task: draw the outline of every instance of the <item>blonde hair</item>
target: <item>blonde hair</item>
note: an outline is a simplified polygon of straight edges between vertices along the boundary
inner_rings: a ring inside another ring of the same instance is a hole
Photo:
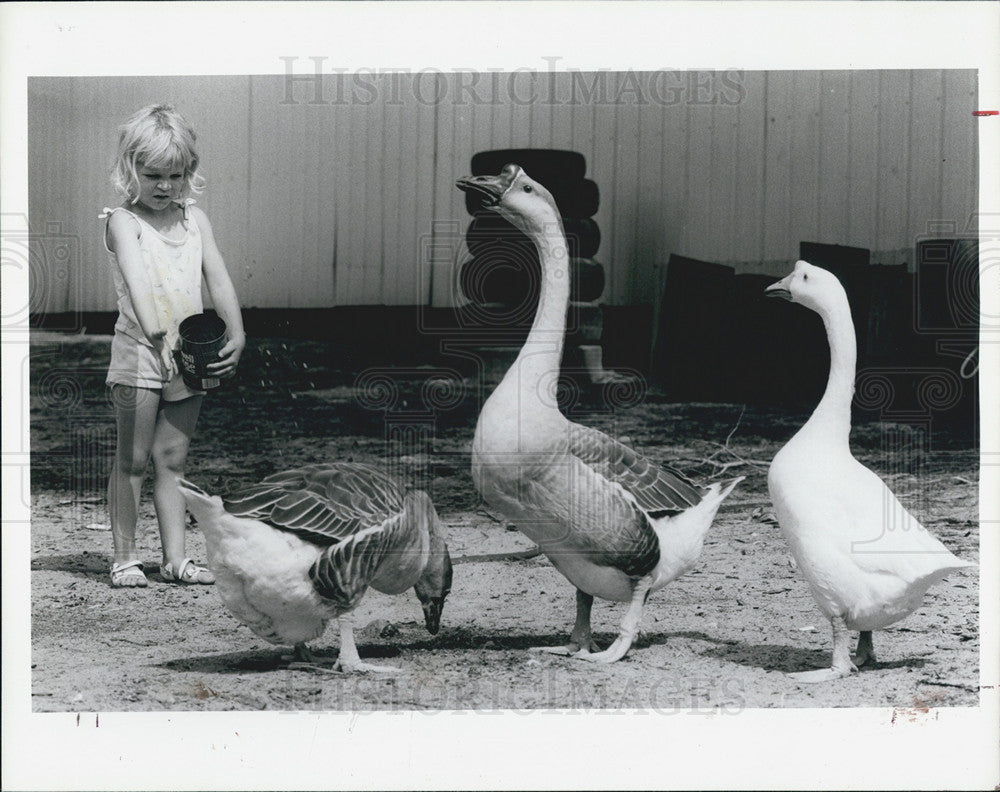
[[[139,190],[138,167],[182,168],[185,176],[183,195],[200,193],[203,189],[205,180],[198,172],[199,159],[195,148],[196,136],[191,126],[171,105],[161,104],[146,106],[129,118],[120,128],[118,152],[112,175],[112,181],[116,190],[132,204],[138,202]]]

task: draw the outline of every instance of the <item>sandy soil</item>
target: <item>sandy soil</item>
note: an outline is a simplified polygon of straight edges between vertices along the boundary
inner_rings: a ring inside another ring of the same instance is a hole
[[[279,649],[260,640],[226,612],[212,587],[180,587],[163,582],[158,573],[159,541],[148,490],[141,505],[140,545],[151,583],[145,590],[112,590],[107,582],[111,543],[103,494],[114,439],[112,413],[103,390],[109,339],[34,334],[31,360],[32,526],[32,699],[34,711],[436,709],[440,708],[711,709],[733,712],[752,707],[875,706],[920,707],[978,704],[979,654],[978,575],[956,574],[930,591],[919,611],[875,638],[880,664],[838,682],[804,687],[784,675],[828,663],[831,634],[797,572],[770,512],[764,467],[744,460],[768,461],[806,415],[722,405],[669,405],[652,392],[587,394],[567,407],[574,418],[630,440],[636,447],[701,479],[739,474],[748,476],[720,512],[697,569],[649,598],[641,638],[624,660],[605,668],[527,650],[534,645],[556,645],[566,638],[574,615],[574,590],[543,556],[517,559],[504,554],[532,549],[532,543],[481,504],[470,481],[468,452],[481,395],[475,380],[434,385],[435,369],[411,370],[388,390],[356,386],[356,374],[326,368],[323,344],[256,339],[248,350],[239,378],[206,400],[189,463],[188,477],[220,494],[285,467],[331,459],[392,460],[401,476],[429,491],[446,526],[455,566],[454,587],[437,637],[426,634],[416,597],[369,594],[357,612],[361,656],[401,669],[399,673],[345,675],[284,668]],[[978,561],[978,454],[935,434],[924,452],[890,457],[883,451],[884,425],[873,423],[856,427],[852,440],[858,457],[885,476],[907,505],[960,557]],[[599,602],[594,607],[594,631],[603,645],[613,639],[624,605]],[[331,662],[338,649],[333,625],[313,647]],[[189,556],[205,560],[204,539],[194,526],[188,536]]]

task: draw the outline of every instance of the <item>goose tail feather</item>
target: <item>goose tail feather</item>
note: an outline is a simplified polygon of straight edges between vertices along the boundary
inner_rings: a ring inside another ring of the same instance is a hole
[[[725,482],[719,482],[711,486],[709,498],[715,499],[719,504],[729,496],[738,484],[744,480],[745,476],[740,476]]]

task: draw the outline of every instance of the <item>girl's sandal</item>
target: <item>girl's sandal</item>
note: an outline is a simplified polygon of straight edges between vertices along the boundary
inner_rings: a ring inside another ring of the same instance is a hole
[[[140,588],[145,587],[149,584],[143,570],[143,564],[137,560],[120,564],[113,564],[110,571],[111,583],[111,588]]]
[[[165,581],[186,584],[195,584],[210,585],[215,583],[215,575],[207,568],[198,566],[189,558],[185,558],[180,564],[176,573],[172,565],[168,562],[161,565],[160,575]]]

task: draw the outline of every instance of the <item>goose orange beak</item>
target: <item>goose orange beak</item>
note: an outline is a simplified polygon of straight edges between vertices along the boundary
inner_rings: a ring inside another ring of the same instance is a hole
[[[790,273],[788,276],[766,288],[764,293],[766,297],[776,297],[791,301],[792,297],[789,287],[792,275]]]
[[[507,164],[498,176],[467,176],[457,180],[456,185],[460,190],[479,195],[483,209],[494,209],[499,203],[521,171],[520,167],[514,164]]]

